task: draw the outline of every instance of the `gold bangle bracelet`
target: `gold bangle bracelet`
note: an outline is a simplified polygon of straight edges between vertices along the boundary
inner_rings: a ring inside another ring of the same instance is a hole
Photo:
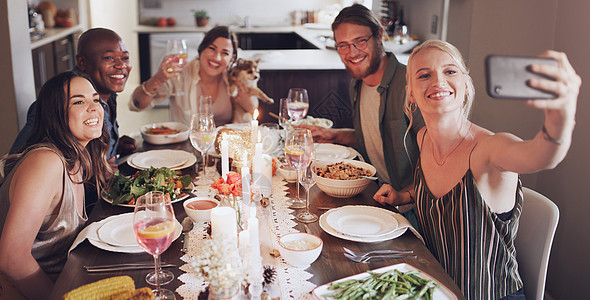
[[[156,96],[157,94],[156,92],[150,93],[145,86],[146,81],[141,84],[142,90],[147,96],[152,97]]]

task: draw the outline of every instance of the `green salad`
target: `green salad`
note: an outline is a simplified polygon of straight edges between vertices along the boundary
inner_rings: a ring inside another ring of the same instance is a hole
[[[103,192],[103,196],[112,201],[113,205],[123,204],[134,205],[136,199],[150,191],[161,191],[169,194],[172,201],[186,196],[191,190],[189,187],[192,183],[192,179],[190,175],[181,175],[179,171],[169,169],[165,167],[159,168],[150,167],[150,169],[142,170],[129,177],[122,175],[117,172],[110,181],[108,190]]]

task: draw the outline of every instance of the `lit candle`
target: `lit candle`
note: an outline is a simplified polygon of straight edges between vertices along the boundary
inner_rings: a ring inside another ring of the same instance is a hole
[[[223,134],[221,144],[222,164],[222,178],[227,181],[227,175],[229,172],[229,163],[228,142],[225,138],[225,134],[224,136]]]
[[[211,210],[211,224],[212,238],[216,239],[225,238],[229,239],[237,248],[237,227],[236,212],[233,208],[229,207],[216,207]]]
[[[253,145],[257,143],[258,137],[258,121],[256,120],[252,120],[251,123],[251,144]]]
[[[251,196],[250,195],[250,178],[249,169],[247,166],[243,166],[241,170],[242,184],[242,197],[243,197],[242,201],[247,204],[250,203]]]

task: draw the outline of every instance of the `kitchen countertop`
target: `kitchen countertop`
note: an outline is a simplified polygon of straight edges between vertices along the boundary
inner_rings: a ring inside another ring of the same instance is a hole
[[[240,50],[237,56],[245,59],[249,59],[253,60],[260,59],[259,66],[260,70],[345,70],[344,65],[335,49],[326,48],[327,38],[332,38],[332,32],[329,27],[321,26],[314,27],[300,26],[288,26],[284,27],[262,27],[244,28],[236,27],[231,29],[235,32],[244,33],[283,33],[294,32],[320,49],[269,50]],[[194,32],[206,32],[213,27],[182,26],[166,27],[162,27],[139,25],[135,31],[139,33],[171,33]],[[395,54],[399,61],[405,64],[407,63],[408,54]]]

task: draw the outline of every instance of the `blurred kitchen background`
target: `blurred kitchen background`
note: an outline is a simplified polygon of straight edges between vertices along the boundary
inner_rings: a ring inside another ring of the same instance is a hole
[[[138,113],[128,112],[127,103],[133,90],[144,78],[140,71],[150,73],[149,45],[142,44],[142,36],[174,33],[201,34],[216,24],[231,25],[245,33],[269,32],[278,33],[294,32],[328,55],[334,55],[328,45],[331,35],[329,24],[340,9],[354,2],[350,0],[272,0],[56,0],[52,1],[65,17],[73,11],[74,22],[68,27],[47,28],[39,34],[30,28],[28,6],[37,7],[41,0],[8,0],[0,2],[0,43],[6,46],[0,47],[0,88],[3,92],[0,113],[2,131],[0,138],[3,142],[0,151],[6,154],[20,127],[24,126],[26,110],[36,96],[36,87],[48,76],[73,66],[76,38],[79,33],[91,27],[108,27],[119,33],[131,54],[133,70],[124,92],[119,95],[118,118],[121,134],[136,135],[141,124],[168,120],[167,108]],[[540,130],[544,114],[526,107],[522,102],[490,99],[485,93],[484,58],[489,54],[536,55],[546,49],[565,51],[584,83],[590,72],[590,62],[587,58],[590,41],[583,33],[590,31],[590,21],[586,14],[590,9],[590,1],[568,0],[405,0],[393,1],[360,1],[379,15],[392,34],[403,10],[403,21],[411,38],[421,41],[434,38],[444,39],[456,45],[467,59],[477,92],[472,117],[474,122],[495,131],[513,132],[523,138],[531,138]],[[590,276],[590,260],[586,260],[585,250],[590,246],[590,237],[587,233],[590,223],[586,214],[590,209],[590,203],[586,200],[585,179],[589,178],[590,126],[583,116],[590,112],[590,107],[585,101],[590,95],[583,84],[579,99],[577,124],[571,149],[564,162],[554,170],[523,176],[524,183],[552,199],[559,207],[561,216],[550,259],[546,295],[548,299],[586,299],[585,282]],[[342,90],[349,80],[336,59],[336,63],[321,70],[305,70],[310,74],[337,77],[338,90]],[[207,26],[197,28],[192,10],[205,10],[210,18]],[[157,27],[157,20],[173,18],[175,26]],[[261,84],[271,91],[275,83],[263,75]],[[267,72],[286,72],[269,68],[282,62],[280,58],[268,64]],[[315,36],[304,36],[311,31]],[[399,53],[400,59],[408,55]]]

